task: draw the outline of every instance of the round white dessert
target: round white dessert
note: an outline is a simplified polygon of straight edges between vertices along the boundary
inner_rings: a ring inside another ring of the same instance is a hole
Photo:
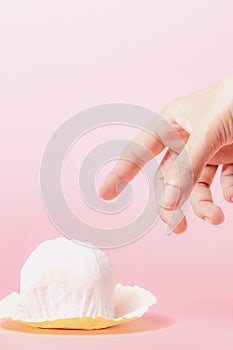
[[[114,318],[114,292],[116,284],[114,272],[108,260],[103,252],[98,249],[84,246],[63,237],[52,240],[46,241],[39,245],[29,256],[21,270],[20,287],[21,304],[30,317],[38,320],[45,319],[56,319],[88,316],[94,318],[101,316],[105,318]]]

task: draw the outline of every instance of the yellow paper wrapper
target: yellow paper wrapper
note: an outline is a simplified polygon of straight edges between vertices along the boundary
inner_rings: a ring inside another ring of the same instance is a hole
[[[143,316],[150,306],[154,305],[157,300],[151,292],[137,286],[124,286],[118,282],[115,292],[115,319],[108,319],[101,317],[93,318],[89,317],[75,318],[75,317],[59,319],[29,319],[20,304],[20,295],[14,292],[9,295],[0,301],[0,320],[9,320],[21,322],[36,328],[57,329],[87,329],[85,330],[100,329],[110,327],[119,324],[131,321]]]

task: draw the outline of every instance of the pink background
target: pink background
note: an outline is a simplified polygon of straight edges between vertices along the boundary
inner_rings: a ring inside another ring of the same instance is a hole
[[[1,62],[0,68],[1,124],[0,221],[1,225],[0,246],[0,276],[1,280],[0,297],[18,289],[20,268],[28,255],[41,241],[60,235],[50,222],[43,209],[39,189],[39,169],[43,151],[51,135],[62,122],[79,111],[97,104],[116,102],[134,103],[157,110],[173,98],[189,93],[220,78],[232,69],[233,55],[233,27],[232,20],[233,4],[231,0],[211,1],[203,0],[187,1],[181,0],[165,1],[107,1],[82,0],[70,1],[24,1],[2,1],[0,10]],[[189,228],[185,234],[178,236],[165,236],[165,224],[159,223],[142,239],[124,248],[106,251],[116,270],[118,281],[129,284],[137,284],[152,290],[160,301],[145,318],[124,326],[94,333],[72,332],[65,334],[35,334],[27,332],[24,328],[13,331],[6,325],[0,329],[0,344],[2,349],[40,349],[44,347],[52,349],[124,349],[128,348],[167,349],[233,349],[233,263],[232,206],[224,201],[217,181],[214,186],[215,199],[224,209],[226,220],[220,227],[213,227],[195,217],[191,210],[188,214]],[[135,199],[128,214],[139,214],[147,190],[142,176],[134,182]],[[81,141],[77,148],[75,168],[86,151],[102,141],[97,132]],[[89,219],[88,211],[74,195],[69,197],[84,219]],[[63,177],[68,198],[74,184]],[[106,226],[111,224],[110,220],[101,216],[92,218]],[[124,129],[120,132],[129,138],[136,132]],[[109,138],[116,136],[119,130],[108,130]],[[125,223],[124,214],[117,222]]]

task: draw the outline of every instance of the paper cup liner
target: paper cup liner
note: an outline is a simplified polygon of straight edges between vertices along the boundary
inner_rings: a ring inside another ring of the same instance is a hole
[[[13,292],[0,301],[0,319],[7,321],[15,321],[23,323],[36,328],[55,329],[82,329],[84,330],[101,329],[113,326],[134,320],[141,317],[146,313],[150,306],[154,305],[157,301],[153,294],[149,291],[137,286],[125,286],[119,283],[117,283],[115,291],[115,317],[112,319],[101,317],[91,318],[93,317],[67,317],[59,319],[55,319],[51,318],[47,319],[35,319],[29,318],[23,309],[20,303],[20,294]]]

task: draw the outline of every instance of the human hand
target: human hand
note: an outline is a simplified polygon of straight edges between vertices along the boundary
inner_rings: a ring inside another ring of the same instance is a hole
[[[131,181],[148,159],[144,155],[135,145],[136,142],[146,148],[155,156],[159,154],[167,146],[167,151],[154,177],[157,207],[163,221],[169,225],[169,230],[179,234],[187,229],[187,223],[181,207],[191,194],[191,205],[196,215],[215,225],[223,222],[224,216],[222,209],[214,203],[210,187],[219,165],[222,165],[220,180],[224,198],[229,202],[233,202],[233,72],[220,81],[191,95],[176,99],[163,108],[159,113],[164,119],[162,125],[160,119],[156,118],[147,130],[142,131],[128,146],[120,159],[106,178],[100,188],[99,193],[102,198],[108,200],[112,199],[118,195],[118,185],[121,180]],[[186,144],[184,148],[176,147],[179,136]]]

